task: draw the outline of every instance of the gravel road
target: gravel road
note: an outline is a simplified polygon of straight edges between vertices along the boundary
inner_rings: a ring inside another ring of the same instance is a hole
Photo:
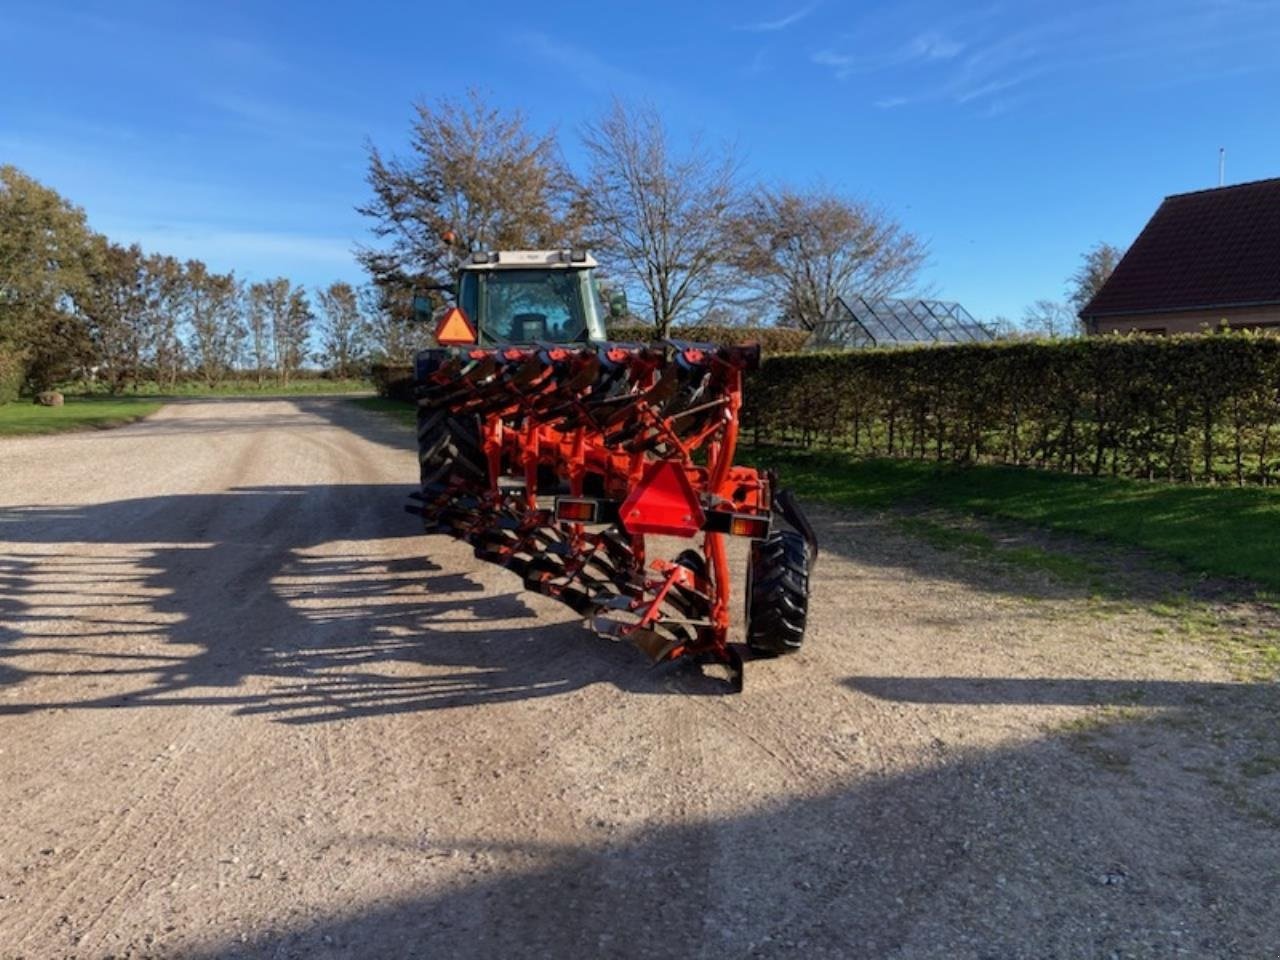
[[[1088,587],[929,545],[884,516],[813,510],[823,545],[807,650],[797,657],[748,664],[746,693],[735,697],[690,668],[649,670],[638,652],[594,638],[559,604],[522,591],[515,576],[476,561],[461,543],[418,535],[401,506],[416,469],[407,430],[339,399],[181,402],[122,430],[0,442],[0,958],[659,957],[1079,958],[1280,957],[1280,686],[1242,676],[1221,643],[1176,630],[1155,610],[1174,575],[1152,574],[1112,601]],[[1235,601],[1210,608],[1223,621],[1266,615]]]

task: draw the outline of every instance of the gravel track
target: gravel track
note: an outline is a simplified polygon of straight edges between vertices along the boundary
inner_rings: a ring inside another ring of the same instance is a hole
[[[1159,636],[1153,593],[1099,608],[1086,589],[927,546],[882,517],[814,509],[822,546],[808,646],[796,657],[750,663],[741,697],[689,668],[648,669],[638,652],[594,638],[561,605],[521,590],[519,581],[449,539],[420,537],[401,506],[416,469],[407,431],[340,399],[176,402],[143,422],[113,431],[0,441],[0,958],[760,956],[938,958],[1280,957],[1280,687],[1242,680],[1215,644]]]

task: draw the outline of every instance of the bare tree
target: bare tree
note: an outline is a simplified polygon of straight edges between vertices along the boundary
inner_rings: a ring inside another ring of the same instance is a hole
[[[305,357],[306,346],[314,317],[304,287],[293,287],[285,277],[270,282],[272,296],[270,301],[272,328],[272,337],[278,377],[283,384],[289,383],[292,374],[300,368]]]
[[[406,364],[412,362],[416,351],[431,344],[431,331],[426,324],[415,323],[411,295],[403,290],[369,284],[359,290],[358,300],[367,327],[371,359],[386,364]]]
[[[185,313],[188,296],[188,289],[182,265],[175,257],[154,254],[146,258],[144,278],[146,284],[145,303],[149,359],[157,381],[171,389],[175,386],[186,364],[186,354],[180,331],[180,322]]]
[[[1123,251],[1107,242],[1100,242],[1082,255],[1082,262],[1080,268],[1068,278],[1066,293],[1068,300],[1077,312],[1083,310],[1101,288],[1118,264],[1123,255]]]
[[[1078,325],[1074,312],[1067,304],[1045,299],[1041,299],[1028,306],[1024,311],[1022,321],[1023,329],[1032,335],[1050,338],[1069,337],[1077,331]]]
[[[600,236],[594,241],[621,280],[644,291],[658,338],[665,337],[677,318],[703,315],[721,300],[732,284],[725,233],[736,211],[738,164],[731,149],[709,150],[696,140],[679,154],[669,148],[667,132],[658,111],[651,106],[630,107],[616,100],[607,113],[582,131],[589,164],[580,202]]]
[[[186,303],[191,339],[191,352],[197,368],[208,385],[216,386],[234,369],[242,355],[245,332],[240,312],[240,284],[232,274],[210,273],[204,263],[191,259],[186,265],[187,298]]]
[[[356,291],[350,284],[337,281],[316,295],[322,316],[321,336],[322,340],[322,354],[330,369],[338,378],[346,378],[352,375],[367,353],[367,330],[360,310]]]
[[[839,295],[859,294],[868,298],[895,295],[914,284],[928,254],[924,244],[884,212],[821,187],[802,192],[789,187],[756,189],[746,202],[743,212],[733,223],[732,238],[734,263],[742,275],[744,284],[766,309],[771,308],[781,324],[809,329],[826,317]]]
[[[412,159],[386,158],[371,144],[367,180],[374,193],[372,200],[356,209],[373,220],[373,233],[387,243],[383,249],[360,249],[357,256],[377,284],[406,290],[422,279],[445,281],[474,246],[491,249],[554,246],[571,240],[572,179],[563,164],[554,135],[531,133],[521,112],[507,114],[487,105],[474,90],[463,100],[444,98],[432,104],[418,103],[411,136]]]
[[[287,384],[304,360],[313,316],[304,288],[292,284],[287,278],[279,277],[253,284],[249,289],[247,300],[248,326],[253,342],[253,351],[258,368],[273,368],[279,381]]]
[[[275,291],[271,283],[258,282],[248,286],[245,295],[245,313],[251,345],[252,354],[257,380],[260,385],[264,382],[266,372],[274,368],[272,346],[273,314],[272,301]]]

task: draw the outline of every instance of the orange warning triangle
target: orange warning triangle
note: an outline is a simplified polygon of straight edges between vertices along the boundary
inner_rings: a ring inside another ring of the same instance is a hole
[[[464,312],[458,307],[454,306],[449,309],[440,320],[436,332],[436,340],[439,345],[446,345],[474,344],[477,340],[476,331]]]

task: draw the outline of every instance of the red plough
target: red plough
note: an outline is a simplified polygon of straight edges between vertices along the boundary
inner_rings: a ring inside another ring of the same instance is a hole
[[[809,573],[818,549],[812,532],[794,502],[769,475],[734,464],[744,373],[759,363],[759,348],[667,342],[650,346],[604,342],[589,260],[553,253],[479,254],[460,275],[457,306],[439,322],[444,346],[418,355],[420,489],[413,507],[429,529],[471,542],[478,557],[520,574],[527,588],[562,601],[584,616],[600,635],[631,641],[657,662],[685,657],[727,665],[735,689],[741,689],[743,660],[730,641],[730,579],[726,535],[752,539],[747,589],[747,645],[757,653],[773,655],[799,649],[805,629]],[[648,559],[647,537],[701,538],[701,549],[684,549],[671,559]],[[532,329],[543,338],[536,342],[514,342]],[[775,512],[794,529],[775,529]]]

